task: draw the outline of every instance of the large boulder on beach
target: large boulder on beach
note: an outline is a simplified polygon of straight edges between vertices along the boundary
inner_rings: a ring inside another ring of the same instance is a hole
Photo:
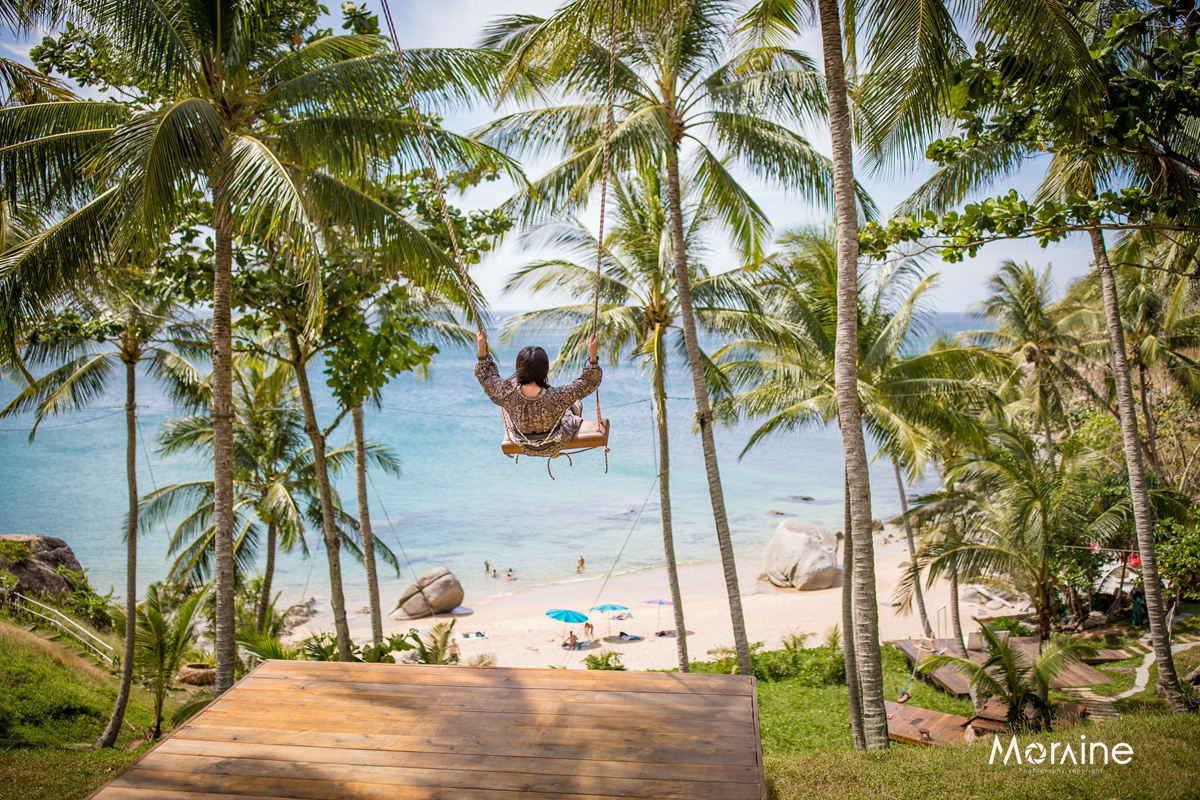
[[[835,532],[796,520],[784,520],[776,529],[763,554],[761,572],[757,580],[767,581],[777,587],[810,590],[830,588],[834,585],[839,571],[836,557],[837,539]]]
[[[61,591],[70,590],[70,585],[58,569],[63,568],[76,572],[82,572],[83,568],[68,544],[62,539],[48,536],[25,534],[1,534],[0,541],[7,544],[0,545],[0,568],[15,576],[20,590],[25,593],[52,596]]]
[[[417,618],[429,616],[436,613],[448,613],[461,604],[465,596],[462,585],[447,567],[437,567],[427,571],[418,578],[417,583],[409,586],[402,594],[394,611],[399,610],[408,618]]]

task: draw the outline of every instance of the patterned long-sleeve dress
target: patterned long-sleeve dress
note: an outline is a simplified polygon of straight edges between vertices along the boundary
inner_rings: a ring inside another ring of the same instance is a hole
[[[485,392],[492,402],[506,409],[514,429],[513,438],[527,454],[553,458],[575,437],[582,423],[582,407],[580,401],[598,388],[602,378],[602,371],[599,365],[585,364],[581,377],[566,385],[544,389],[535,397],[526,397],[520,390],[520,384],[514,379],[503,379],[491,354],[478,359],[474,372]]]

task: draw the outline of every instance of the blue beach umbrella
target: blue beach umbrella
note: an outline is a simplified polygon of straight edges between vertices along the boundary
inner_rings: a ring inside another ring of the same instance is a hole
[[[594,607],[590,610],[595,610],[604,612],[628,610],[628,607],[612,604],[605,604],[600,606]],[[609,634],[611,638],[611,616],[609,616]]]
[[[586,622],[588,618],[587,615],[576,611],[563,609],[551,609],[545,614],[555,620],[564,622],[564,635],[566,631],[566,623],[576,624]]]
[[[658,614],[656,622],[656,628],[661,629],[660,625],[661,621],[661,607],[665,605],[669,606],[674,604],[669,601],[661,599],[655,599],[653,600],[643,601],[647,604],[653,604],[659,607],[658,610]]]

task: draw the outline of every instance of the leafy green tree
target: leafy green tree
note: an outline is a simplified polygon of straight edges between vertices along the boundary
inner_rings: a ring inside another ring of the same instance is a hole
[[[751,665],[713,436],[703,357],[699,349],[689,270],[681,185],[688,182],[717,217],[747,264],[761,259],[767,242],[767,218],[729,169],[735,161],[757,177],[825,203],[831,199],[831,164],[788,124],[824,116],[821,82],[810,59],[795,50],[764,46],[740,34],[735,4],[705,0],[684,3],[644,2],[595,3],[591,0],[575,0],[545,19],[529,16],[503,17],[486,30],[483,45],[509,55],[501,99],[513,98],[534,107],[545,95],[543,84],[570,102],[518,111],[483,126],[478,135],[514,152],[563,159],[511,201],[527,217],[582,208],[607,170],[606,154],[615,173],[623,174],[640,165],[656,164],[665,169],[670,237],[684,340],[691,374],[717,536],[724,570],[741,672],[749,674]],[[605,136],[610,64],[615,115],[610,138]]]
[[[984,698],[998,698],[1007,706],[1007,725],[1011,731],[1037,730],[1051,730],[1053,720],[1053,708],[1048,699],[1049,683],[1071,665],[1079,663],[1096,652],[1091,645],[1056,640],[1044,645],[1032,663],[1028,662],[1016,644],[1008,641],[1000,642],[995,633],[986,626],[980,626],[988,645],[990,656],[980,665],[965,657],[936,654],[928,657],[917,667],[922,673],[948,666],[968,677],[971,686]]]
[[[366,567],[372,632],[376,647],[383,643],[382,619],[368,499],[363,404],[369,401],[378,406],[382,389],[391,378],[409,370],[424,374],[438,349],[430,341],[470,342],[470,333],[456,323],[446,298],[440,294],[409,287],[381,290],[363,297],[357,313],[338,315],[339,330],[330,332],[332,344],[326,355],[326,375],[341,408],[350,408],[354,435],[356,487],[363,554]],[[442,207],[435,183],[422,171],[402,176],[390,176],[382,185],[382,201],[399,213],[419,213],[424,233],[443,248],[455,247],[465,264],[477,264],[494,240],[512,225],[507,215],[498,211],[473,211],[469,216],[450,206]],[[495,170],[450,173],[446,180],[461,190],[498,176]],[[359,269],[372,254],[346,250],[339,255],[348,268]],[[381,276],[387,275],[377,263],[372,272]],[[455,242],[451,242],[447,219],[454,228]]]
[[[0,412],[0,418],[28,411],[34,413],[29,440],[34,440],[39,425],[46,417],[87,407],[106,395],[116,377],[124,377],[126,430],[126,473],[129,503],[126,518],[126,609],[136,606],[137,547],[139,518],[136,460],[138,433],[137,410],[137,370],[146,367],[150,376],[165,383],[168,395],[182,398],[203,380],[187,357],[202,354],[208,331],[180,317],[173,301],[159,296],[153,279],[133,277],[122,286],[109,287],[107,294],[89,298],[81,297],[55,314],[42,317],[27,331],[20,369],[8,368],[5,375],[23,390]],[[126,623],[121,678],[112,716],[97,745],[112,748],[119,734],[133,678],[135,631],[130,617]],[[33,382],[26,381],[27,367],[39,368],[54,367]]]
[[[134,0],[117,8],[101,0],[73,0],[80,25],[97,37],[113,70],[100,78],[109,85],[132,84],[147,104],[55,102],[0,110],[0,185],[27,202],[54,202],[69,210],[44,233],[0,258],[0,295],[7,329],[55,304],[70,287],[93,283],[108,254],[147,253],[166,242],[186,214],[194,187],[201,186],[211,201],[213,318],[212,332],[216,564],[217,694],[231,686],[236,653],[233,607],[233,496],[232,295],[235,239],[274,245],[311,289],[306,298],[311,323],[322,319],[319,260],[323,236],[344,235],[376,250],[382,258],[455,280],[451,259],[401,216],[360,188],[365,178],[387,173],[396,157],[411,161],[416,156],[413,117],[403,98],[402,57],[427,107],[451,104],[493,87],[494,60],[457,51],[407,51],[398,57],[375,33],[334,34],[314,28],[320,7],[313,1]],[[517,170],[494,150],[438,129],[430,132],[434,156],[442,163],[493,163]]]
[[[666,385],[671,353],[684,354],[679,305],[662,172],[648,168],[626,179],[612,179],[613,204],[603,247],[582,220],[567,218],[553,219],[529,231],[529,240],[551,244],[571,254],[530,263],[518,269],[506,282],[506,291],[525,287],[536,293],[568,294],[579,303],[514,315],[506,321],[506,337],[526,331],[570,326],[564,344],[552,367],[558,370],[580,361],[592,333],[593,300],[596,287],[595,263],[587,263],[602,249],[599,310],[595,331],[614,365],[627,357],[651,375],[658,433],[659,486],[665,557],[674,612],[680,672],[689,672],[683,605],[678,583],[673,537]],[[695,200],[697,193],[686,183],[684,196],[692,199],[681,207],[686,219],[685,242],[693,256],[689,263],[697,323],[711,331],[726,331],[753,303],[752,293],[740,287],[736,275],[710,276],[697,255],[703,252],[705,237],[714,222],[711,212]],[[702,354],[709,383],[719,385],[724,381],[706,354]]]
[[[1118,416],[1133,503],[1154,647],[1160,666],[1160,682],[1176,714],[1186,710],[1163,620],[1161,583],[1157,573],[1152,512],[1116,281],[1104,236],[1106,229],[1171,238],[1190,264],[1200,226],[1200,172],[1193,121],[1200,112],[1200,97],[1192,79],[1200,54],[1196,26],[1168,2],[1049,10],[1066,36],[1038,41],[1027,36],[1045,15],[1039,4],[1030,4],[1031,15],[1019,25],[993,26],[989,42],[947,75],[946,86],[955,101],[949,109],[960,131],[931,145],[928,153],[944,167],[919,194],[936,199],[935,209],[961,201],[968,192],[1013,172],[1025,156],[1038,152],[1052,153],[1046,176],[1033,203],[1022,199],[1015,192],[939,216],[931,208],[918,220],[907,217],[865,232],[872,248],[884,240],[909,241],[933,237],[944,238],[944,258],[957,261],[986,242],[1004,238],[1035,237],[1044,245],[1077,232],[1088,235],[1100,284]]]

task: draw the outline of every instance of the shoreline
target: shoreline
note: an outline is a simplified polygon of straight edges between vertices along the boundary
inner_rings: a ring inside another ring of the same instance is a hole
[[[622,663],[630,670],[669,669],[679,666],[675,638],[653,636],[656,631],[675,628],[672,606],[647,605],[646,600],[671,598],[664,566],[607,576],[602,575],[520,588],[507,595],[483,599],[476,603],[465,600],[472,613],[413,619],[385,619],[384,636],[416,629],[424,634],[437,622],[453,618],[463,660],[480,653],[496,654],[499,666],[581,668],[584,657],[608,649],[620,652]],[[757,583],[761,552],[738,559],[737,570],[748,639],[777,650],[786,636],[795,633],[809,633],[808,646],[818,645],[834,625],[841,626],[841,576],[830,589],[806,591],[780,589]],[[678,568],[690,661],[705,660],[710,649],[734,645],[723,570],[720,563],[687,564]],[[885,542],[891,528],[875,535],[880,641],[921,635],[916,609],[906,614],[891,605],[891,595],[908,561],[903,540]],[[603,642],[586,651],[566,651],[559,646],[570,630],[582,639],[583,625],[558,623],[544,614],[550,608],[564,608],[591,614],[597,639],[622,631],[645,638],[636,642]],[[948,583],[940,581],[926,591],[926,605],[932,626],[938,629],[938,609],[950,602]],[[326,605],[317,616],[296,628],[291,638],[296,641],[314,632],[332,630],[332,617]],[[356,644],[371,640],[368,614],[349,613],[350,629]],[[609,620],[611,613],[589,611],[593,606],[607,603],[628,606],[634,618],[622,621]],[[962,603],[964,626],[979,610],[977,605]],[[485,631],[487,639],[462,639],[462,632]],[[943,625],[948,636],[948,614]]]

